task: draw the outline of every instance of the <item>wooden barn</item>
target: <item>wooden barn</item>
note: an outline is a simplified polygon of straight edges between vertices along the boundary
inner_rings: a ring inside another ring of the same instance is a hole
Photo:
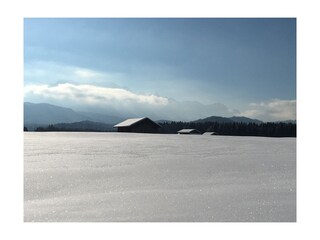
[[[181,130],[180,130],[176,133],[181,134],[201,134],[201,132],[195,129],[183,129]]]
[[[161,127],[161,126],[157,124],[157,123],[146,117],[142,118],[138,118],[128,119],[122,122],[115,125],[114,128],[117,128],[118,132],[126,132],[145,133],[158,133]]]

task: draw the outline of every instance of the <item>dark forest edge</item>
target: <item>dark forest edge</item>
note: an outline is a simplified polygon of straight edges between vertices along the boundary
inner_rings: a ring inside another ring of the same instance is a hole
[[[255,123],[235,123],[237,122],[230,123],[208,122],[202,122],[198,123],[192,122],[166,122],[161,124],[164,133],[176,133],[181,129],[185,128],[190,129],[198,129],[201,133],[208,132],[214,132],[218,135],[243,136],[253,136],[276,137],[296,137],[296,124],[279,122],[280,123],[270,122],[257,124]]]
[[[254,123],[239,123],[235,122],[231,123],[207,122],[193,122],[169,121],[171,122],[166,122],[158,123],[161,127],[160,133],[169,134],[176,134],[180,130],[185,128],[192,129],[198,129],[201,133],[208,132],[214,132],[218,135],[241,136],[252,136],[275,137],[296,137],[296,123],[273,122],[261,123],[260,124]],[[40,132],[57,132],[61,131],[66,132],[114,132],[116,131],[111,124],[106,124],[97,122],[85,121],[80,121],[82,122],[69,123],[51,124],[46,126],[42,126],[35,129],[35,131]],[[29,131],[25,126],[23,131]]]

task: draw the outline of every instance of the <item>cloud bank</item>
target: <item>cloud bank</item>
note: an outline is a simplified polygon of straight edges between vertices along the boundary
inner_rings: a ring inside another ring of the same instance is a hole
[[[49,98],[56,99],[80,102],[84,104],[98,104],[100,105],[109,104],[110,101],[118,101],[143,104],[156,105],[168,105],[168,99],[164,97],[161,97],[153,95],[149,95],[137,94],[124,89],[114,88],[101,87],[90,85],[78,85],[67,83],[63,83],[55,86],[41,85],[30,85],[25,87],[25,94],[31,94],[41,96],[45,98]],[[89,74],[87,73],[81,72],[81,74]]]
[[[296,120],[296,100],[289,100],[273,99],[267,102],[253,103],[249,103],[249,109],[240,113],[241,115],[253,118],[263,119],[265,121],[270,121],[291,120]]]

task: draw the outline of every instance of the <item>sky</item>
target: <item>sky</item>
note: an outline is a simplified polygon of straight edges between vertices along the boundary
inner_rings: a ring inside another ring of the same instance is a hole
[[[253,19],[237,18],[157,19],[142,18],[122,19],[106,18],[102,19],[24,18],[24,100],[30,102],[44,102],[72,108],[81,111],[88,111],[128,117],[139,117],[148,116],[155,119],[184,120],[192,120],[212,116],[243,116],[268,121],[296,119],[296,20],[285,18]]]

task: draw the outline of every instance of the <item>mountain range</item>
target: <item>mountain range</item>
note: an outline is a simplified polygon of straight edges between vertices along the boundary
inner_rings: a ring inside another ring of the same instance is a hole
[[[99,122],[107,124],[115,124],[124,120],[123,118],[101,114],[96,113],[84,112],[77,112],[72,109],[49,104],[45,103],[36,103],[24,102],[24,125],[28,128],[33,129],[40,126],[44,126],[49,124],[66,123],[71,123],[85,121]]]
[[[102,128],[108,128],[113,125],[122,121],[125,120],[123,117],[112,116],[103,114],[87,112],[77,112],[72,109],[45,103],[36,103],[24,102],[24,126],[31,130],[51,124],[58,124],[62,123],[66,124],[77,123],[76,127],[77,126],[81,125],[81,127],[90,125],[94,126],[99,126]],[[252,123],[259,124],[264,123],[257,119],[253,119],[241,116],[225,117],[215,116],[211,116],[206,118],[191,121],[197,123],[207,122],[230,123],[236,122],[239,123]],[[159,120],[156,122],[171,122],[173,121]],[[295,124],[295,120],[288,120],[282,122],[294,122]],[[106,124],[108,125],[99,125],[100,124]]]

